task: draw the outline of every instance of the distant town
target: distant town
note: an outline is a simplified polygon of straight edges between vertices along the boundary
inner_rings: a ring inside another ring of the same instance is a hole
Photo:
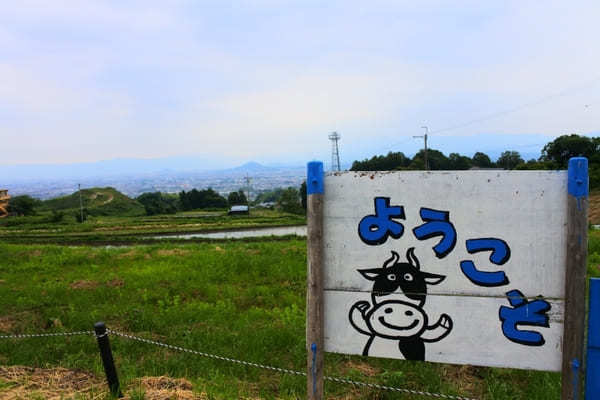
[[[77,190],[78,184],[83,188],[90,187],[113,187],[119,191],[131,197],[136,197],[143,193],[152,192],[177,193],[183,190],[188,191],[194,188],[200,189],[211,188],[220,194],[225,196],[229,193],[243,188],[245,192],[249,192],[251,199],[255,198],[259,193],[283,187],[299,187],[305,178],[306,172],[305,167],[269,167],[253,162],[232,169],[209,171],[175,171],[167,170],[144,173],[116,174],[109,176],[78,178],[42,179],[25,179],[18,182],[6,183],[2,186],[7,189],[11,195],[28,195],[43,200],[70,194]]]

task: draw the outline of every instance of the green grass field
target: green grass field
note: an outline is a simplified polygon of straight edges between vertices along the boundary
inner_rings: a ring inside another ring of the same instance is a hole
[[[297,370],[304,370],[306,242],[302,239],[271,241],[139,245],[123,248],[44,245],[0,244],[0,334],[91,330],[95,321],[104,320],[109,328],[168,343],[224,356]],[[559,399],[560,377],[555,373],[461,366],[326,354],[326,375],[344,376],[359,380],[406,388],[486,399]],[[264,398],[296,399],[305,397],[305,379],[181,353],[121,338],[112,337],[113,350],[122,383],[126,387],[142,376],[159,376],[184,377],[192,382],[195,392],[205,392],[213,399]],[[96,343],[92,337],[80,336],[67,338],[0,340],[0,365],[60,367],[90,371],[103,377]],[[327,398],[364,399],[419,399],[423,397],[354,387],[326,382]],[[589,274],[600,276],[600,234],[592,230],[590,237]],[[3,387],[9,387],[0,383],[0,398]]]

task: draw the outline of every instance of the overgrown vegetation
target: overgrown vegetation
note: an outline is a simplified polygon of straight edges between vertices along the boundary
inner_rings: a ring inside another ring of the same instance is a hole
[[[305,299],[306,241],[297,239],[284,241],[232,242],[104,248],[0,244],[1,273],[0,294],[0,334],[89,330],[95,321],[104,320],[110,328],[169,343],[225,356],[297,370],[305,370]],[[348,376],[354,379],[413,389],[487,399],[559,399],[561,377],[555,373],[450,365],[326,354],[326,375]],[[305,379],[185,354],[125,339],[112,337],[113,351],[122,382],[126,386],[139,377],[167,375],[175,378],[184,377],[192,382],[195,392],[205,391],[211,399],[252,398],[273,398],[290,399],[305,398]],[[99,378],[103,375],[95,341],[90,337],[59,338],[0,341],[0,353],[3,365],[57,366],[94,372]],[[362,389],[326,382],[327,398],[364,399],[396,399],[398,395],[391,392]],[[590,233],[590,275],[600,276],[600,233]],[[401,395],[406,399],[422,399],[418,396]]]

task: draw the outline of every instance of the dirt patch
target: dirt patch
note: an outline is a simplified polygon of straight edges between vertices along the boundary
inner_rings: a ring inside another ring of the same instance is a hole
[[[107,282],[106,285],[110,287],[123,287],[125,283],[123,280],[119,279],[114,279],[112,280]]]
[[[459,393],[468,393],[470,397],[476,397],[478,398],[482,396],[484,391],[485,383],[479,368],[474,366],[464,365],[449,365],[442,368],[442,375],[446,381],[450,382],[455,385]]]
[[[104,205],[109,203],[113,201],[114,197],[114,195],[110,193],[108,195],[108,199],[101,203],[101,205]]]
[[[81,398],[92,399],[101,399],[105,397],[104,380],[84,371],[60,368],[48,369],[15,366],[11,367],[0,367],[0,380],[5,383],[5,387],[0,390],[0,397],[5,400],[40,398],[53,400]]]
[[[190,253],[190,251],[188,250],[179,249],[175,248],[177,249],[165,249],[159,250],[157,251],[157,255],[162,256],[171,256],[173,255],[182,256]]]
[[[600,223],[600,191],[596,191],[589,194],[589,206],[588,217],[589,223],[596,225]]]
[[[261,253],[261,251],[257,249],[247,249],[246,252],[247,253],[251,255],[257,255]]]
[[[374,376],[380,373],[380,370],[365,363],[357,361],[349,361],[344,364],[343,373],[346,373],[346,371],[353,370],[359,371],[362,374],[369,377]]]
[[[124,253],[122,253],[117,256],[117,258],[121,259],[128,258],[132,258],[138,255],[137,251],[134,249],[131,250]]]
[[[34,250],[30,252],[29,255],[33,257],[40,257],[42,255],[42,251],[40,250]]]
[[[3,316],[1,317],[0,318],[0,331],[7,332],[11,332],[15,324],[15,320],[14,317],[8,316]]]
[[[290,247],[286,247],[281,249],[281,253],[283,254],[294,253],[299,251],[299,248],[294,246]]]
[[[71,289],[76,289],[87,290],[96,288],[100,285],[99,282],[95,281],[85,280],[81,280],[73,282],[69,285]]]

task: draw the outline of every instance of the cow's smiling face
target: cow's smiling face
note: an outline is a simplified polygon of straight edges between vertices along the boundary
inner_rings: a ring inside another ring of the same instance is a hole
[[[419,307],[407,302],[396,300],[389,300],[380,303],[367,314],[367,323],[373,333],[379,336],[391,339],[396,339],[417,336],[421,334],[427,325],[427,316]]]

